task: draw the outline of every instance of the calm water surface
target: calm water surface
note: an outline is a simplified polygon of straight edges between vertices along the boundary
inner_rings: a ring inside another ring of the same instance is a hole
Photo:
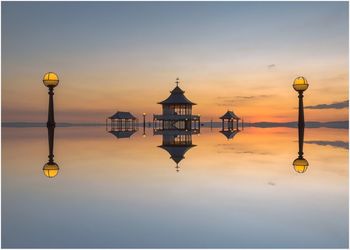
[[[55,160],[61,169],[55,178],[48,178],[43,174],[42,167],[48,161],[47,128],[2,128],[2,247],[31,247],[60,248],[64,247],[105,248],[190,248],[194,247],[207,248],[253,248],[257,247],[272,248],[344,248],[348,247],[348,130],[326,129],[307,129],[305,133],[304,154],[310,165],[305,173],[295,173],[292,163],[298,155],[297,129],[283,128],[246,128],[231,140],[227,140],[217,129],[202,129],[201,134],[192,136],[193,147],[186,152],[185,157],[179,164],[179,172],[175,171],[176,164],[167,151],[159,147],[162,143],[162,136],[154,136],[151,130],[146,130],[146,137],[142,137],[142,129],[128,139],[118,139],[105,131],[103,127],[77,127],[65,128],[57,127],[55,133]]]

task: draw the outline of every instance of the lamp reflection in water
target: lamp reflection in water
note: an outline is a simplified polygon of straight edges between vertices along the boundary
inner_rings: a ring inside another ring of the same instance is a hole
[[[43,170],[44,174],[48,177],[51,178],[56,177],[59,171],[59,167],[58,164],[54,162],[54,156],[53,152],[54,142],[54,133],[55,127],[48,127],[48,134],[49,152],[49,156],[48,154],[49,161],[44,165]]]
[[[46,176],[50,178],[57,176],[59,169],[58,164],[54,162],[54,156],[53,152],[54,142],[54,132],[55,128],[54,111],[53,94],[54,95],[53,89],[58,85],[59,81],[58,75],[53,72],[49,72],[44,75],[43,80],[44,85],[49,88],[49,97],[48,118],[47,125],[48,133],[49,153],[49,157],[48,155],[49,161],[43,166],[43,171],[45,175]]]
[[[298,173],[305,173],[309,165],[308,161],[303,157],[304,130],[305,126],[304,118],[303,97],[303,92],[307,89],[309,85],[307,80],[303,77],[298,77],[294,80],[293,84],[293,88],[300,94],[298,95],[299,101],[298,122],[298,141],[299,147],[298,158],[293,161],[294,170]]]

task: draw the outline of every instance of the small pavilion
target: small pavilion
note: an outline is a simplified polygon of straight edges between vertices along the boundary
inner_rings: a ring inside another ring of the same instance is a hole
[[[188,99],[184,94],[185,92],[179,86],[179,80],[177,77],[176,82],[176,86],[171,92],[170,96],[166,99],[157,103],[162,105],[162,115],[153,115],[153,121],[155,130],[185,130],[189,131],[196,130],[200,130],[200,115],[192,115],[192,106],[197,104]]]
[[[234,121],[236,121],[236,127],[237,131],[239,129],[239,125],[238,123],[240,119],[233,111],[229,111],[229,109],[224,115],[219,118],[222,120],[222,131],[229,130],[233,130],[234,128]],[[227,124],[225,127],[225,123]]]
[[[136,132],[138,127],[137,125],[138,119],[133,115],[129,112],[117,111],[114,115],[110,116],[106,121],[106,130],[117,138],[129,138]],[[108,119],[110,122],[110,126],[108,126]]]
[[[137,126],[137,118],[130,113],[131,112],[127,112],[117,111],[114,115],[110,116],[107,120],[110,120],[111,128],[113,130],[126,130],[124,131],[132,130],[136,130]]]

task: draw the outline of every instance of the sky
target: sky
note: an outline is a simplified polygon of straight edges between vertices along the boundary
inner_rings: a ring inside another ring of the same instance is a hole
[[[180,86],[190,100],[198,104],[193,109],[193,114],[200,114],[203,120],[215,120],[229,109],[248,122],[270,121],[281,122],[297,120],[297,94],[292,87],[293,80],[301,75],[308,79],[310,86],[304,94],[305,114],[306,121],[327,121],[348,120],[349,19],[347,2],[100,2],[2,2],[1,14],[2,56],[1,67],[2,109],[2,122],[45,122],[47,118],[48,94],[41,80],[45,72],[52,71],[59,75],[60,83],[55,89],[55,122],[104,122],[105,118],[118,111],[129,111],[140,118],[143,111],[148,114],[147,119],[151,120],[151,114],[161,114],[161,107],[157,102],[164,100],[175,86],[175,78],[180,77]]]

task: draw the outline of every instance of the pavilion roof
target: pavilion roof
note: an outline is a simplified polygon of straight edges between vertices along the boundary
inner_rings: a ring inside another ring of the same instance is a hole
[[[168,152],[171,156],[170,158],[176,163],[178,163],[183,159],[186,152],[191,148],[197,146],[192,144],[193,145],[179,145],[175,146],[169,145],[170,146],[166,145],[157,146],[161,148],[162,148]]]
[[[113,134],[115,137],[119,139],[124,138],[129,138],[136,132],[135,130],[131,131],[119,131],[115,130],[117,131],[109,131],[109,133]]]
[[[184,91],[178,86],[178,82],[177,81],[177,86],[170,92],[171,94],[168,98],[160,102],[157,103],[160,104],[181,104],[196,105],[196,103],[194,103],[191,101],[184,95],[185,91]]]
[[[221,119],[241,119],[232,111],[227,111],[224,115],[219,118]]]
[[[221,133],[228,139],[233,139],[235,136],[239,131],[237,130],[226,130],[224,131],[220,131],[220,133]]]
[[[137,118],[134,116],[129,112],[126,112],[118,111],[112,116],[108,118],[113,119],[130,119],[134,120]]]

